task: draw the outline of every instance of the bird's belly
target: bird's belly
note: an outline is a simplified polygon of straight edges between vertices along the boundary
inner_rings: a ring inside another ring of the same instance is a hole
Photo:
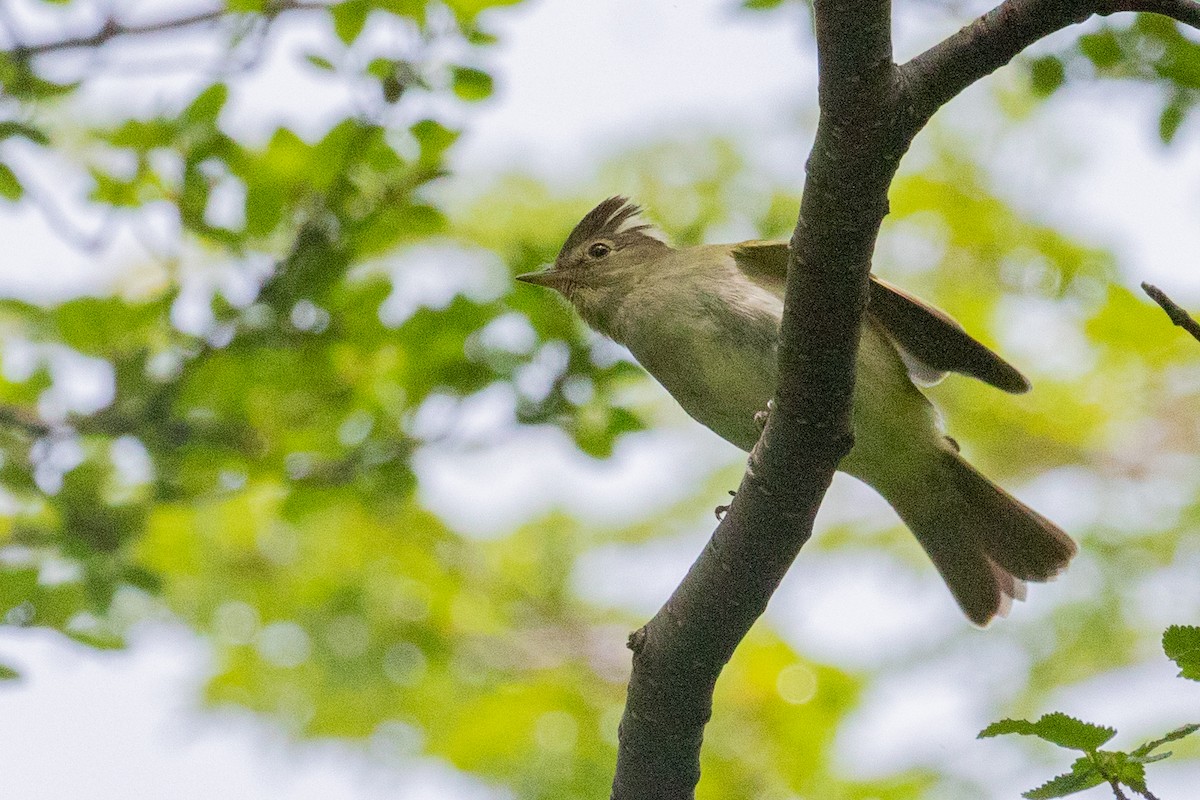
[[[664,386],[689,415],[731,443],[749,452],[761,434],[754,420],[755,414],[765,409],[776,388],[777,363],[774,349],[717,346],[710,340],[701,344],[678,342],[673,348],[660,338],[645,355],[632,346],[635,357]],[[881,332],[869,323],[864,327],[858,355],[852,419],[856,445],[838,468],[879,488],[898,470],[904,472],[940,441],[935,413],[927,400],[912,383],[895,349]]]

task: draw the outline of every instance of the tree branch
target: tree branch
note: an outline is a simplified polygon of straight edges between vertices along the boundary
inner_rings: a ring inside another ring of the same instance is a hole
[[[1133,12],[1152,13],[1168,17],[1194,28],[1200,29],[1200,4],[1189,0],[1099,0],[1096,14],[1103,16],[1120,12]]]
[[[874,242],[886,207],[886,190],[902,152],[892,129],[897,84],[891,56],[890,4],[885,0],[844,3],[818,0],[815,6],[820,73],[821,116],[792,247],[780,344],[780,386],[763,437],[750,456],[748,469],[736,497],[705,550],[665,606],[629,640],[634,657],[612,798],[691,798],[699,776],[699,750],[717,676],[768,601],[811,532],[816,513],[838,463],[852,445],[850,414],[855,360]]]
[[[1200,28],[1200,4],[1191,0],[1006,0],[998,6],[899,68],[905,88],[907,125],[910,136],[915,136],[937,110],[967,87],[1005,65],[1031,44],[1051,34],[1096,15],[1104,16],[1123,11],[1131,11],[1161,14],[1193,27]]]
[[[27,57],[75,49],[98,47],[116,38],[159,33],[188,28],[229,17],[233,14],[222,7],[213,10],[155,22],[135,25],[122,23],[114,18],[109,18],[97,29],[91,33],[61,39],[30,44],[15,42],[9,53]],[[320,2],[310,2],[306,0],[279,0],[268,5],[262,16],[273,17],[289,11],[327,9],[330,5]]]
[[[1166,313],[1174,325],[1181,327],[1200,342],[1200,323],[1166,295],[1160,288],[1146,282],[1142,282],[1141,287],[1149,297],[1155,301]]]
[[[900,67],[907,99],[910,130],[914,136],[939,108],[972,84],[1010,62],[1017,55],[1033,43],[1059,30],[1088,19],[1096,10],[1097,0],[1006,0],[1001,4],[941,42]]]

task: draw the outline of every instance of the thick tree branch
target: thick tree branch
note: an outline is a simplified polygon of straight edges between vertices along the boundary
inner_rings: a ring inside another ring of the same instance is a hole
[[[1200,28],[1200,4],[1191,0],[1006,0],[1001,4],[940,43],[900,67],[906,98],[906,126],[910,136],[915,136],[939,108],[972,84],[1010,62],[1018,54],[1035,42],[1071,25],[1085,21],[1092,16],[1131,11],[1161,14],[1193,27]]]
[[[1200,342],[1200,323],[1186,311],[1172,300],[1159,288],[1151,284],[1144,282],[1140,286],[1166,313],[1173,324],[1182,328]]]
[[[793,242],[780,344],[780,387],[764,435],[753,453],[739,492],[707,547],[663,609],[629,640],[635,654],[612,794],[613,798],[691,798],[699,775],[699,750],[717,676],[758,616],[811,533],[814,517],[838,463],[852,444],[850,413],[856,353],[874,241],[886,209],[886,190],[900,155],[890,124],[896,86],[891,54],[890,6],[887,0],[858,0],[852,3],[818,0],[815,7],[821,74],[821,122],[810,159],[802,209]]]

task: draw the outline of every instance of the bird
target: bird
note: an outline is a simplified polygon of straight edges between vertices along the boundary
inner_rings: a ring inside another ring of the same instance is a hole
[[[1052,580],[1065,569],[1078,548],[1066,533],[983,475],[963,458],[955,441],[943,432],[939,415],[920,389],[953,372],[968,375],[1009,393],[1026,393],[1031,385],[1017,369],[972,336],[946,313],[872,274],[856,364],[857,377],[852,403],[853,446],[837,468],[868,484],[888,502],[923,547],[967,618],[980,628],[1008,612],[1014,599],[1025,600],[1027,583]],[[777,357],[789,248],[788,242],[758,241],[674,248],[660,229],[646,219],[640,207],[625,197],[614,195],[590,210],[570,232],[554,262],[541,270],[516,276],[519,281],[553,289],[568,301],[591,328],[621,344],[691,417],[745,452],[754,448],[777,384]]]

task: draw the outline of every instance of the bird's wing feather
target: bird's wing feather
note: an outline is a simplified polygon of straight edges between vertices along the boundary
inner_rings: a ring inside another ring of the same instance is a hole
[[[948,314],[872,275],[867,313],[879,321],[897,348],[913,380],[923,384],[935,383],[947,372],[955,372],[971,376],[1010,393],[1021,393],[1029,390],[1030,384],[1018,370],[969,334]],[[786,279],[788,244],[784,242],[750,241],[733,246],[732,253],[740,271],[760,286],[782,296]]]

